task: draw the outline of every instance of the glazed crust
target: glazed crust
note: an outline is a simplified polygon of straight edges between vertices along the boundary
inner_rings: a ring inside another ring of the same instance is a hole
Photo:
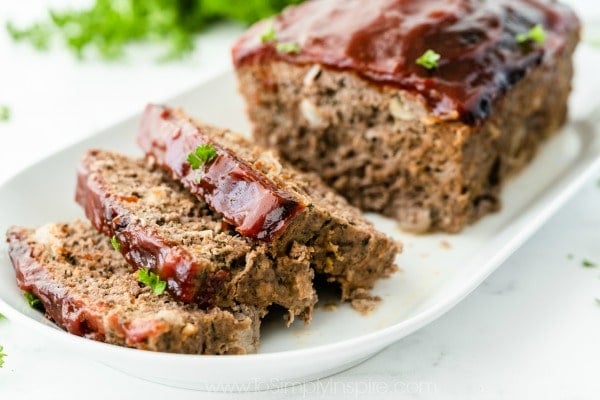
[[[77,221],[69,224],[49,224],[35,230],[12,226],[7,233],[10,257],[16,273],[18,287],[35,295],[43,304],[47,317],[72,334],[117,345],[155,351],[196,354],[242,354],[255,352],[258,345],[260,319],[265,313],[259,309],[247,306],[237,306],[227,309],[213,308],[207,311],[200,310],[197,306],[178,302],[166,294],[156,295],[148,287],[138,283],[136,274],[119,254],[111,246],[108,240],[87,223]]]
[[[256,198],[284,198],[299,206],[294,213],[281,215],[281,229],[259,239],[266,243],[269,253],[276,257],[286,256],[294,245],[310,246],[310,262],[315,271],[326,275],[328,279],[341,285],[343,300],[353,299],[358,290],[370,289],[378,279],[389,275],[396,270],[395,257],[402,246],[375,229],[358,210],[324,184],[317,175],[300,172],[269,151],[253,145],[248,139],[231,131],[206,125],[192,119],[180,110],[171,110],[163,106],[149,105],[143,115],[137,140],[148,156],[186,186],[194,195],[214,209],[224,213],[225,217],[241,234],[249,234],[239,226],[246,225],[243,220],[227,214],[230,210],[224,209],[216,198],[235,200],[237,209],[256,211]],[[194,147],[211,142],[219,155],[201,170],[202,180],[191,179],[186,151],[193,151]],[[210,183],[214,190],[208,194],[202,189],[204,178],[211,175],[211,182],[222,178],[228,181],[240,179],[236,184],[219,185]],[[220,167],[215,166],[224,158],[230,159],[237,166],[224,178]],[[262,182],[260,190],[248,185],[247,181]],[[219,173],[212,173],[215,167]]]
[[[298,245],[287,255],[275,259],[269,255],[264,245],[236,234],[222,218],[188,193],[162,171],[147,164],[146,160],[137,160],[109,151],[92,150],[83,155],[79,168],[76,198],[95,227],[110,238],[114,236],[125,259],[135,268],[149,268],[167,282],[167,290],[178,300],[197,304],[202,307],[220,306],[230,307],[236,304],[246,304],[262,308],[277,304],[289,310],[289,323],[298,315],[308,321],[317,298],[312,284],[313,274],[309,260],[311,249]]]

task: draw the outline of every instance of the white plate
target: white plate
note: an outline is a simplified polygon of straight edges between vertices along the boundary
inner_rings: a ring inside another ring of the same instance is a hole
[[[334,312],[319,306],[309,327],[298,323],[288,330],[279,319],[267,319],[262,330],[262,344],[258,354],[242,356],[198,356],[157,353],[118,347],[80,338],[56,328],[39,313],[29,308],[15,284],[15,278],[4,246],[0,250],[0,304],[9,318],[59,342],[69,351],[75,351],[125,372],[148,380],[178,387],[216,391],[258,390],[295,384],[339,372],[362,361],[443,314],[473,290],[567,200],[600,165],[600,141],[591,124],[582,122],[568,124],[562,133],[548,141],[530,167],[507,185],[503,194],[503,211],[486,218],[457,235],[410,236],[399,232],[392,221],[370,215],[380,230],[405,242],[405,251],[397,259],[402,271],[377,285],[375,292],[384,300],[370,316],[361,316],[345,305],[339,305]],[[133,140],[138,119],[137,115],[46,159],[19,174],[0,188],[0,232],[12,224],[36,226],[49,221],[69,220],[84,216],[73,200],[76,162],[86,148],[99,147],[140,155]],[[229,72],[167,102],[210,122],[248,132],[241,100],[236,94],[233,74]],[[595,90],[591,84],[595,71],[590,68],[578,71],[578,79],[582,82],[572,107],[579,116],[585,114],[585,107]],[[599,65],[591,52],[580,65]]]

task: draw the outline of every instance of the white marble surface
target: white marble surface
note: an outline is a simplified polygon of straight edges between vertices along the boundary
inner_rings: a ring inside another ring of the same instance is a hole
[[[138,398],[153,399],[240,398],[244,399],[319,398],[514,399],[597,399],[600,393],[600,340],[600,306],[596,301],[600,296],[600,176],[597,176],[480,287],[448,314],[357,367],[322,381],[270,392],[235,394],[200,393],[166,387],[129,377],[104,366],[80,357],[67,349],[53,347],[42,338],[7,320],[0,321],[0,343],[8,355],[0,372],[0,399],[113,399]],[[0,184],[31,163],[138,110],[149,100],[161,100],[209,77],[229,65],[228,45],[241,29],[225,25],[199,40],[199,49],[191,59],[178,64],[156,65],[151,49],[136,48],[128,61],[108,64],[95,60],[79,62],[58,45],[54,52],[40,54],[25,46],[14,45],[0,30],[0,103],[9,105],[12,112],[11,121],[0,124]],[[0,1],[0,22],[9,19],[26,22],[42,14],[48,4],[60,5],[74,1]],[[599,14],[591,1],[573,1],[587,19]],[[582,259],[594,260],[599,267],[583,268]]]

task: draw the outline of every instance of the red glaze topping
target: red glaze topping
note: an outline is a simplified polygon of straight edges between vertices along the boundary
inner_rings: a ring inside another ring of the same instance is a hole
[[[119,197],[108,190],[101,176],[90,171],[90,165],[94,159],[95,151],[89,151],[79,164],[76,200],[83,208],[87,217],[95,228],[110,237],[114,235],[120,244],[120,250],[127,262],[135,268],[147,268],[167,282],[167,290],[175,299],[188,303],[195,303],[204,307],[214,305],[214,300],[230,279],[230,272],[226,270],[211,271],[210,266],[201,264],[184,248],[169,242],[158,236],[152,227],[141,224],[121,204],[132,200],[128,198]]]
[[[46,315],[70,333],[96,340],[103,341],[106,334],[103,321],[104,314],[108,311],[105,307],[106,303],[98,301],[94,308],[85,307],[82,300],[71,294],[68,289],[56,282],[46,269],[35,259],[33,247],[29,246],[25,234],[21,231],[11,229],[8,233],[9,253],[16,275],[19,288],[35,295],[42,302]],[[167,324],[161,321],[147,321],[143,320],[123,321],[119,318],[119,314],[115,313],[108,317],[109,326],[125,338],[127,345],[131,346],[145,341],[150,337],[156,337],[168,330]]]
[[[9,255],[16,274],[17,283],[20,289],[31,293],[40,300],[43,305],[46,315],[69,332],[97,340],[102,340],[105,334],[101,317],[98,313],[84,311],[81,302],[69,294],[68,290],[62,286],[56,284],[45,268],[36,261],[33,248],[28,245],[26,236],[22,231],[10,229],[7,233],[7,241],[9,245]]]
[[[473,123],[488,116],[494,100],[522,78],[533,67],[550,58],[545,55],[560,52],[564,45],[567,34],[579,28],[578,18],[568,9],[558,3],[538,0],[368,0],[315,0],[287,9],[272,21],[278,43],[290,42],[300,44],[301,52],[295,54],[278,52],[273,43],[261,43],[260,37],[270,22],[264,21],[255,25],[239,39],[233,48],[233,59],[236,66],[273,59],[299,64],[317,63],[333,69],[354,71],[362,77],[379,84],[390,85],[418,93],[426,100],[434,115],[442,119],[459,119],[466,123]],[[546,33],[546,41],[541,45],[534,42],[519,44],[515,39],[518,34],[527,32],[537,24],[542,24]],[[437,68],[428,70],[415,62],[429,48],[442,55]]]
[[[201,129],[188,119],[177,115],[165,107],[154,105],[148,105],[143,115],[137,141],[146,153],[156,159],[157,164],[168,170],[178,178],[192,193],[201,198],[213,209],[222,214],[225,221],[235,227],[236,231],[245,236],[262,240],[269,241],[281,234],[295,216],[304,209],[305,205],[300,203],[289,194],[280,189],[264,175],[226,149],[213,142]],[[218,155],[197,170],[192,170],[187,160],[188,155],[202,144],[211,144]]]

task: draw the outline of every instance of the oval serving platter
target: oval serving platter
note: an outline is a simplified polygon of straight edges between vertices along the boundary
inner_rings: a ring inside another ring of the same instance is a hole
[[[260,390],[297,384],[336,373],[357,364],[442,315],[470,293],[552,215],[600,166],[600,137],[595,133],[593,121],[581,117],[592,93],[589,87],[575,85],[586,89],[575,92],[572,107],[578,122],[569,122],[561,133],[548,141],[528,168],[508,183],[503,191],[503,209],[455,235],[442,234],[415,236],[400,232],[393,221],[369,214],[377,228],[404,243],[404,252],[396,258],[401,271],[376,286],[375,293],[383,299],[374,312],[365,316],[354,311],[346,304],[332,304],[333,300],[323,293],[311,324],[307,327],[298,321],[288,329],[280,318],[267,318],[262,329],[262,343],[258,354],[239,356],[202,356],[156,353],[119,347],[81,338],[64,332],[45,319],[42,314],[29,308],[16,284],[5,245],[0,249],[0,305],[9,318],[70,349],[124,372],[147,380],[183,388],[216,391],[237,391]],[[73,200],[76,165],[84,150],[94,147],[117,150],[134,155],[142,155],[135,145],[134,134],[140,117],[136,115],[41,161],[25,170],[0,187],[0,231],[12,224],[35,226],[51,221],[65,221],[84,216]],[[191,114],[208,122],[244,132],[249,132],[242,101],[236,92],[234,73],[230,71],[164,103],[183,107]],[[595,71],[578,70],[577,80],[582,82]]]

